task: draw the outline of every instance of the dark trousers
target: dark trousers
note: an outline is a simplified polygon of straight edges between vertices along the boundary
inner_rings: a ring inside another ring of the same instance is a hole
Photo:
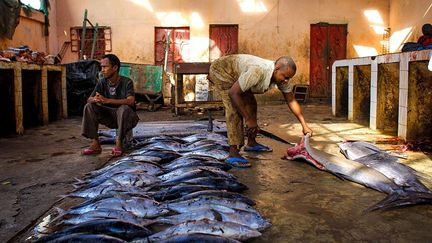
[[[117,139],[123,142],[126,133],[136,126],[138,122],[139,118],[135,111],[131,107],[127,105],[122,105],[118,108],[114,108],[105,106],[95,103],[87,103],[84,108],[83,114],[82,127],[82,135],[87,138],[94,139],[98,137],[98,125],[102,124],[112,129],[118,129],[117,134]]]

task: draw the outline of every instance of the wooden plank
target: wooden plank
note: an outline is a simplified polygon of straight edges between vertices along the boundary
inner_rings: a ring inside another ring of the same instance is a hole
[[[67,118],[68,117],[67,102],[67,93],[66,76],[66,68],[65,66],[61,66],[61,81],[62,99],[62,104],[63,118]]]
[[[175,66],[175,72],[177,75],[182,74],[208,74],[209,72],[210,64],[212,63],[206,62],[195,62],[193,63],[176,63]]]
[[[42,104],[41,105],[42,121],[43,125],[48,125],[49,121],[48,94],[48,76],[47,67],[43,66],[42,69],[42,71],[40,83],[41,87],[41,100]]]
[[[24,130],[23,121],[23,111],[22,90],[22,71],[20,67],[21,66],[16,65],[14,69],[14,93],[15,113],[15,119],[16,133],[19,134],[23,134]]]

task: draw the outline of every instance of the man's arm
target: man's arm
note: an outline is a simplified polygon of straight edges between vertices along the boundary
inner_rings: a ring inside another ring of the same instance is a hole
[[[302,110],[299,104],[294,97],[294,94],[291,92],[287,93],[283,93],[283,95],[290,109],[297,118],[301,124],[303,129],[303,134],[305,134],[310,133],[312,136],[313,132],[311,129],[310,129],[305,121],[302,111]]]
[[[133,96],[129,96],[125,99],[113,99],[107,98],[101,95],[97,92],[96,91],[96,95],[93,97],[91,97],[88,99],[92,98],[93,101],[102,104],[109,104],[118,106],[122,105],[126,105],[133,106],[135,102],[135,97]]]
[[[252,115],[248,113],[245,107],[244,101],[242,97],[244,93],[240,87],[240,85],[238,81],[236,81],[230,89],[228,93],[233,105],[240,113],[245,120],[246,126],[248,128],[257,128],[257,120],[253,119]]]

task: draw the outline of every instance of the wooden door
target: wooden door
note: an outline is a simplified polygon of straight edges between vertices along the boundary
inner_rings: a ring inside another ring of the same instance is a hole
[[[189,59],[189,42],[190,36],[189,27],[155,27],[155,65],[159,65],[163,66],[165,61],[165,53],[168,33],[170,38],[169,43],[168,58],[166,70],[169,72],[173,72],[173,64],[187,62]]]
[[[310,77],[309,96],[312,98],[331,98],[331,71],[333,63],[336,60],[346,58],[346,46],[347,24],[335,24],[319,23],[317,24],[311,24],[310,35]]]
[[[238,25],[210,25],[209,32],[210,41],[209,46],[210,54],[209,56],[210,62],[222,56],[238,53]]]

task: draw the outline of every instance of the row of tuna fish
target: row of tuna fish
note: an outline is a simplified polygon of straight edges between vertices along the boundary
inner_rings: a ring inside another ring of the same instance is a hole
[[[87,174],[74,184],[75,190],[62,198],[70,197],[85,198],[83,202],[66,210],[57,208],[58,213],[43,221],[35,227],[33,241],[38,242],[238,242],[261,236],[260,232],[271,225],[254,207],[254,201],[242,194],[248,187],[237,180],[233,174],[226,172],[232,168],[221,160],[227,157],[226,137],[212,133],[208,134],[198,134],[183,138],[161,136],[145,140],[130,154],[101,169]]]
[[[310,146],[310,136],[308,133],[297,146],[288,149],[285,155],[285,159],[304,159],[319,169],[327,171],[335,175],[340,178],[349,180],[384,193],[389,194],[386,198],[372,206],[367,210],[388,209],[400,206],[425,203],[432,204],[432,191],[422,183],[428,181],[432,181],[429,176],[419,173],[410,167],[398,162],[398,157],[390,154],[369,143],[358,141],[347,141],[339,144],[340,152],[345,155],[346,159],[317,150]]]

